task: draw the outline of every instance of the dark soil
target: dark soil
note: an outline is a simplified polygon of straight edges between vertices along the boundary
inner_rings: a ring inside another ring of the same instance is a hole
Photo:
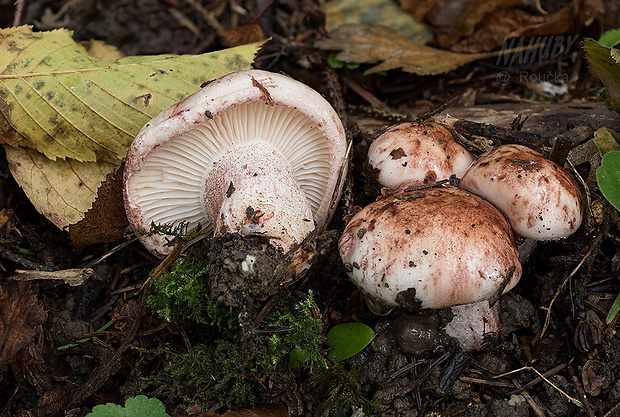
[[[327,65],[325,53],[313,49],[313,41],[324,35],[322,16],[315,3],[291,0],[272,2],[258,0],[199,2],[208,13],[202,14],[192,1],[174,0],[27,0],[21,21],[43,31],[63,26],[72,29],[76,40],[100,39],[128,54],[192,54],[218,50],[229,46],[219,32],[243,25],[266,9],[260,23],[266,37],[272,38],[256,59],[256,67],[288,73],[327,95],[346,122],[354,141],[351,181],[331,226],[332,234],[313,246],[315,262],[306,279],[289,283],[284,294],[314,291],[317,311],[327,329],[342,322],[363,321],[375,329],[377,336],[364,351],[343,363],[343,368],[356,371],[361,390],[346,406],[342,415],[353,415],[363,404],[365,415],[400,416],[620,416],[620,341],[615,320],[605,325],[605,318],[619,290],[618,214],[593,187],[590,205],[580,231],[566,240],[538,245],[524,264],[524,274],[517,287],[501,299],[503,330],[489,339],[482,351],[466,355],[441,331],[447,312],[424,312],[414,316],[397,312],[381,318],[369,312],[355,287],[347,279],[334,244],[354,206],[364,206],[375,198],[362,169],[370,131],[409,113],[421,113],[460,93],[465,98],[454,111],[468,113],[467,104],[487,104],[492,109],[507,101],[520,109],[541,98],[521,84],[497,85],[494,61],[483,61],[440,76],[420,77],[398,71],[364,77],[361,71],[334,70]],[[123,387],[162,372],[163,350],[186,352],[194,342],[188,323],[169,324],[145,308],[147,291],[138,291],[159,262],[135,242],[111,252],[113,245],[95,245],[84,248],[73,248],[66,235],[37,213],[11,178],[3,160],[0,207],[14,210],[13,220],[2,229],[0,276],[7,288],[14,284],[6,280],[17,269],[57,270],[95,265],[97,278],[75,288],[56,281],[42,281],[24,291],[33,291],[48,316],[36,328],[35,340],[18,353],[16,361],[0,369],[0,416],[86,415],[96,403],[123,403]],[[252,327],[251,319],[278,290],[269,282],[267,293],[235,283],[238,292],[228,292],[222,277],[233,275],[237,280],[239,267],[225,263],[225,259],[242,260],[249,254],[264,256],[260,242],[226,241],[214,244],[216,298],[246,313],[245,328]],[[264,391],[261,401],[283,400],[290,415],[321,416],[329,394],[317,388],[318,375],[291,372],[284,385],[269,385],[263,375],[253,375],[251,382]],[[599,125],[618,124],[618,117],[601,106],[585,120],[553,115],[553,98],[549,110],[541,111],[547,139],[586,126],[590,128],[577,141],[584,144]],[[163,399],[170,414],[213,416],[206,411],[225,412],[221,404],[198,405],[186,391]],[[576,85],[567,101],[593,97],[602,85],[588,74],[582,55],[576,52],[572,65],[581,65]],[[15,8],[12,1],[0,1],[0,25],[10,27]],[[382,109],[372,106],[351,89],[351,80],[379,99]],[[279,266],[276,253],[259,266],[267,282]],[[586,179],[593,161],[585,159],[576,169]],[[522,131],[540,134],[540,125],[525,122]],[[387,89],[400,86],[415,86],[405,90]],[[255,416],[271,415],[257,409]]]

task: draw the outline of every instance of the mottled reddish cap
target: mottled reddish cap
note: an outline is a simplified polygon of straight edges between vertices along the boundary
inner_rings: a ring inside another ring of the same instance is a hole
[[[572,176],[561,166],[545,158],[539,153],[525,146],[511,144],[500,146],[480,156],[465,173],[461,181],[460,186],[490,201],[506,215],[515,233],[524,237],[539,240],[551,240],[565,237],[575,232],[582,223],[583,209],[580,190]]]
[[[522,271],[512,231],[504,216],[492,205],[480,197],[459,188],[447,186],[416,190],[412,187],[400,186],[394,193],[370,204],[355,215],[347,226],[339,242],[340,255],[350,278],[360,289],[375,312],[399,306],[411,310],[422,308],[443,308],[487,300],[514,287],[520,278]],[[509,283],[504,280],[511,276]]]
[[[367,158],[367,168],[371,177],[375,178],[380,184],[386,187],[394,187],[406,183],[430,181],[448,179],[452,174],[460,178],[475,159],[467,150],[454,140],[449,129],[440,123],[429,121],[427,122],[412,122],[396,124],[376,138],[369,147]]]
[[[207,211],[209,190],[205,189],[207,178],[219,159],[239,148],[251,148],[259,142],[273,148],[273,158],[285,159],[287,166],[280,171],[292,170],[295,181],[303,192],[317,228],[323,229],[342,190],[341,176],[345,174],[347,143],[343,126],[335,111],[323,97],[311,88],[286,76],[259,70],[248,70],[230,74],[210,83],[198,92],[162,112],[143,127],[132,144],[126,159],[124,193],[126,212],[132,228],[137,231],[148,231],[152,224],[178,224],[184,221],[190,229],[200,224],[205,229],[210,230],[214,221]],[[171,249],[168,245],[169,235],[140,235],[141,242],[151,251],[159,256],[165,256]],[[229,161],[253,157],[251,153],[240,158],[230,157]],[[220,196],[231,190],[224,189],[219,191]],[[281,190],[282,195],[286,195],[287,190]]]

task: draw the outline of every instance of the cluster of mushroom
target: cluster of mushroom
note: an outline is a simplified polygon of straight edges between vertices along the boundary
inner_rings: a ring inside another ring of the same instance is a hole
[[[294,252],[314,230],[321,232],[332,215],[332,211],[342,191],[342,178],[346,173],[347,140],[341,120],[328,102],[315,90],[289,77],[261,70],[248,70],[232,73],[212,82],[196,93],[162,112],[143,127],[134,140],[127,155],[124,174],[124,201],[129,222],[146,248],[158,257],[164,257],[173,250],[171,234],[153,233],[153,225],[186,225],[189,231],[200,226],[206,232],[212,231],[217,235],[232,233],[248,236],[262,236],[281,253]],[[240,274],[251,277],[256,259],[249,254],[246,258],[237,260]]]
[[[397,307],[407,310],[451,308],[459,319],[446,330],[458,339],[465,350],[474,350],[480,347],[482,329],[493,332],[499,330],[498,310],[489,308],[498,297],[516,285],[522,272],[515,235],[542,240],[562,238],[576,231],[582,220],[582,205],[578,186],[566,171],[537,152],[521,145],[503,145],[482,155],[477,160],[454,140],[448,127],[436,122],[411,122],[394,126],[374,140],[368,150],[367,163],[370,173],[381,185],[392,188],[383,197],[362,209],[350,220],[339,242],[340,255],[350,278],[360,289],[373,313],[384,314]],[[428,187],[429,183],[452,177],[462,178],[459,187],[447,184]]]

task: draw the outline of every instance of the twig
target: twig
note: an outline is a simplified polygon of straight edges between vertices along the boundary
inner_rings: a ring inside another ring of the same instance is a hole
[[[515,385],[504,382],[488,380],[477,378],[470,377],[466,376],[459,376],[459,380],[466,383],[473,384],[503,388],[511,388]]]
[[[515,390],[508,392],[507,395],[517,395],[528,389],[549,377],[555,375],[561,370],[567,367],[569,363],[564,363],[557,366],[537,377]]]
[[[544,324],[542,328],[532,341],[532,344],[536,344],[536,343],[544,334],[550,322],[551,310],[552,306],[562,290],[573,276],[574,276],[585,262],[599,246],[601,241],[602,241],[603,233],[599,233],[593,244],[578,264],[573,270],[565,279],[554,295],[549,305],[546,309],[546,315]]]
[[[421,361],[415,361],[404,366],[397,370],[393,373],[385,380],[380,383],[380,385],[384,385],[390,382],[394,379],[406,372],[423,363],[425,362]]]
[[[13,252],[7,248],[0,244],[0,256],[8,260],[17,264],[26,269],[35,270],[48,271],[52,271],[52,268],[29,260]]]
[[[559,392],[571,402],[581,408],[583,408],[583,404],[578,400],[570,396],[558,387],[551,381],[536,369],[530,366],[526,366],[521,368],[507,372],[498,376],[494,378],[504,377],[519,372],[526,370],[530,370],[534,372],[540,376],[543,380]]]
[[[13,26],[16,27],[20,25],[21,24],[24,6],[24,0],[16,0],[15,4],[16,6],[15,12],[14,15]]]
[[[135,237],[133,238],[120,244],[113,248],[105,254],[93,260],[84,266],[84,268],[92,268],[92,267],[106,259],[115,253],[121,250],[132,243],[138,239],[139,238]]]
[[[575,374],[570,364],[567,369],[571,376],[571,380],[577,391],[582,400],[583,407],[589,417],[596,417],[589,402],[581,382]]]
[[[109,377],[115,373],[121,364],[122,356],[132,344],[137,333],[141,320],[142,314],[146,306],[146,301],[149,294],[145,291],[143,292],[135,312],[135,316],[122,344],[107,361],[103,362],[92,374],[90,378],[76,390],[68,404],[68,409],[74,408],[78,406],[108,381]]]
[[[526,400],[530,406],[534,411],[538,417],[545,417],[545,413],[543,411],[533,399],[529,394],[527,391],[522,391],[522,395]],[[512,379],[512,382],[515,387],[519,388],[521,387],[519,383],[516,379]]]
[[[620,410],[620,403],[618,403],[607,412],[602,416],[604,417],[611,417],[615,415],[618,410]]]
[[[413,381],[399,393],[395,396],[403,396],[416,389],[423,380],[425,378],[429,375],[432,370],[433,370],[442,363],[449,358],[451,352],[446,352],[432,363]]]

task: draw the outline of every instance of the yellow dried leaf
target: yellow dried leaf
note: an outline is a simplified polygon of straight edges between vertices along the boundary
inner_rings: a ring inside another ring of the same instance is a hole
[[[342,51],[335,57],[339,60],[351,63],[381,63],[367,70],[364,74],[368,74],[400,68],[405,71],[421,75],[430,75],[444,73],[450,71],[473,61],[494,56],[497,52],[469,54],[462,54],[433,48],[414,42],[409,39],[399,35],[388,28],[377,26],[344,25],[329,33],[329,38],[318,42],[317,46],[322,49]]]
[[[34,150],[26,148],[13,148],[5,145],[6,155],[13,176],[23,189],[26,195],[38,211],[50,220],[58,227],[63,229],[82,220],[85,214],[91,207],[97,196],[97,190],[108,174],[114,171],[118,165],[106,162],[81,162],[70,159],[53,161]]]

